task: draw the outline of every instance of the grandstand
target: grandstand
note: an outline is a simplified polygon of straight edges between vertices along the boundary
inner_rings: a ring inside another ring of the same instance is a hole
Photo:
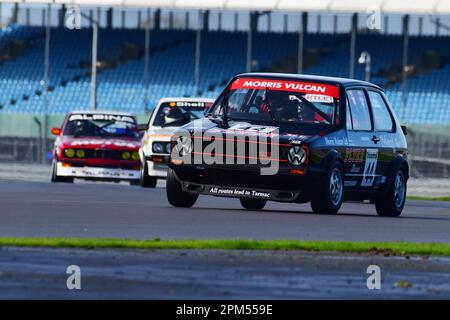
[[[372,81],[385,87],[394,107],[406,123],[450,123],[449,101],[450,57],[449,36],[415,36],[410,39],[411,52],[410,61],[416,72],[409,81],[408,103],[406,110],[402,110],[402,87],[399,71],[402,61],[402,36],[365,33],[357,35],[356,52],[369,51],[372,57]],[[44,108],[41,81],[44,57],[45,29],[41,27],[12,25],[1,32],[0,99],[1,112],[12,113],[42,113]],[[144,113],[144,88],[142,79],[144,64],[144,42],[143,31],[138,29],[112,29],[100,29],[99,44],[98,109],[122,109],[137,113]],[[49,91],[49,114],[63,114],[73,109],[89,105],[91,42],[91,30],[85,29],[73,31],[60,27],[51,29],[51,57]],[[193,75],[194,71],[195,32],[187,30],[151,30],[150,80],[150,107],[163,96],[192,96],[195,92]],[[231,75],[245,71],[245,50],[246,32],[204,31],[202,45],[200,88],[200,95],[215,98]],[[304,73],[346,77],[348,73],[349,36],[345,34],[315,34],[305,35],[305,62]],[[297,33],[256,33],[253,42],[253,70],[258,71],[296,72]],[[362,66],[356,64],[355,77],[364,79],[364,70]]]
[[[217,28],[210,28],[209,18],[202,23],[193,19],[195,26],[189,25],[189,11],[177,12],[177,5],[183,6],[183,1],[173,3],[167,19],[153,17],[150,38],[148,105],[145,104],[146,89],[143,79],[145,65],[144,20],[151,12],[139,9],[127,18],[123,9],[103,11],[106,22],[100,23],[98,50],[97,109],[119,109],[141,114],[153,107],[160,98],[167,96],[191,96],[216,97],[231,76],[246,71],[249,61],[247,56],[248,30],[252,30],[251,71],[297,72],[299,41],[298,27],[288,28],[289,18],[286,14],[277,22],[272,22],[273,14],[262,9],[291,9],[298,12],[296,19],[300,17],[301,4],[268,0],[256,11],[249,10],[246,24],[243,28],[238,13],[234,13],[234,28],[225,28],[219,12],[228,10],[215,10],[219,20]],[[6,114],[39,114],[62,115],[71,110],[90,107],[92,36],[92,23],[84,21],[81,30],[69,30],[63,23],[64,6],[53,4],[53,23],[50,32],[50,60],[47,107],[44,99],[43,70],[45,46],[46,5],[35,11],[25,0],[25,4],[10,6],[11,15],[7,21],[1,16],[3,28],[0,32],[0,112]],[[423,16],[411,17],[410,28],[418,23],[420,31],[409,36],[408,64],[408,78],[406,96],[403,78],[404,48],[401,21],[388,32],[388,16],[384,16],[384,30],[369,30],[361,18],[355,27],[354,78],[365,78],[364,66],[355,62],[363,50],[371,54],[371,81],[384,87],[402,122],[410,124],[450,124],[449,97],[450,62],[449,27],[437,25],[435,35],[422,34]],[[308,26],[303,35],[303,51],[302,73],[344,77],[349,77],[351,42],[351,29],[339,28],[343,24],[352,25],[352,14],[338,16],[340,11],[359,12],[359,17],[364,17],[363,10],[371,1],[361,0],[357,5],[345,1],[327,0],[322,4],[309,4],[311,10],[336,11],[333,22],[321,26],[321,12],[316,14],[316,28],[312,28],[312,21],[307,22]],[[407,13],[409,9],[396,0],[383,1],[382,10],[390,14]],[[417,7],[420,14],[448,12],[442,0],[434,5]],[[201,33],[198,88],[195,80],[196,46],[196,29],[200,27]],[[226,6],[244,9],[251,4],[226,1]],[[83,1],[94,6],[82,9],[93,17],[96,0]],[[137,4],[142,2],[124,0],[121,5]],[[31,22],[33,17],[42,17],[40,24]],[[175,18],[187,20],[182,28]],[[257,20],[253,27],[252,16],[257,12]],[[261,28],[262,19],[268,28]]]
[[[433,0],[407,5],[405,0],[326,0],[316,1],[264,0],[257,5],[245,0],[160,0],[156,1],[130,0],[113,1],[109,0],[24,0],[12,4],[0,3],[0,161],[31,162],[49,162],[52,142],[49,127],[59,126],[67,111],[92,108],[91,71],[93,40],[93,22],[83,17],[80,30],[67,29],[64,5],[80,4],[80,9],[86,16],[98,19],[99,25],[96,92],[96,109],[116,109],[137,114],[140,121],[146,121],[150,111],[160,98],[168,96],[193,96],[215,98],[232,76],[248,70],[297,73],[301,51],[302,73],[343,77],[350,77],[352,60],[355,79],[366,79],[365,66],[357,63],[362,51],[368,52],[371,57],[370,80],[384,88],[401,122],[409,126],[408,139],[412,172],[415,177],[449,177],[450,167],[450,84],[450,20],[446,15],[450,14],[450,0]],[[44,73],[48,4],[51,2],[49,32],[49,67],[48,90],[45,95]],[[368,5],[378,1],[381,15],[380,26],[374,29],[368,28]],[[145,80],[146,67],[145,25],[150,27],[148,87]]]

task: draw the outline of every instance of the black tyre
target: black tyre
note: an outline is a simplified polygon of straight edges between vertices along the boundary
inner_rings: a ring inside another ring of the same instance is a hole
[[[314,194],[311,200],[311,206],[314,213],[321,214],[336,214],[339,210],[342,204],[343,200],[344,185],[343,170],[342,166],[339,162],[335,161],[330,165],[323,181],[319,185]]]
[[[183,191],[182,186],[180,181],[177,177],[173,169],[169,168],[167,173],[166,188],[166,193],[168,201],[172,206],[177,207],[181,207],[188,208],[193,206],[198,198],[198,194],[195,194]]]
[[[54,183],[72,183],[74,182],[74,178],[73,177],[61,176],[57,175],[57,162],[54,160],[53,159],[52,165],[52,169],[51,182]]]
[[[406,198],[407,184],[406,176],[405,172],[403,168],[400,168],[394,172],[395,176],[390,181],[385,193],[377,199],[375,203],[377,214],[384,217],[397,217],[401,214],[404,207],[405,202]]]
[[[251,210],[260,210],[264,208],[267,202],[268,201],[263,199],[247,198],[240,198],[240,202],[243,208]]]
[[[147,160],[146,162],[145,159],[143,164],[141,164],[141,174],[139,182],[140,185],[145,188],[155,188],[157,183],[157,178],[148,175],[148,169]]]

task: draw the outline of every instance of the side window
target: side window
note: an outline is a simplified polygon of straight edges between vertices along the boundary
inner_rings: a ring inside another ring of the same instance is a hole
[[[372,126],[368,104],[364,91],[360,89],[353,89],[347,91],[347,95],[350,107],[351,113],[352,118],[353,130],[368,130],[366,131],[372,130]]]
[[[382,131],[392,131],[393,127],[393,123],[392,119],[385,102],[382,97],[380,93],[373,91],[368,91],[369,96],[372,108],[374,119],[375,129]]]

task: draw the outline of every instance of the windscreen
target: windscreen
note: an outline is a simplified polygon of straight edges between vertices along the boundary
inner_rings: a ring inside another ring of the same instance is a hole
[[[212,103],[206,102],[186,102],[180,101],[176,102],[174,101],[161,104],[161,105],[156,114],[153,123],[154,126],[163,126],[161,127],[169,126],[178,127],[186,124],[194,120],[202,118],[204,115],[204,111],[210,107],[211,107]]]
[[[231,83],[230,90],[227,100],[228,105],[227,112],[227,116],[229,120],[252,121],[260,121],[277,123],[334,125],[339,124],[339,89],[337,85],[320,83],[321,82],[302,82],[286,80],[266,79],[240,78]]]
[[[138,137],[138,131],[136,122],[134,118],[130,116],[103,114],[74,114],[69,117],[63,131],[63,135],[78,137],[120,137],[124,138],[126,137],[133,138]]]

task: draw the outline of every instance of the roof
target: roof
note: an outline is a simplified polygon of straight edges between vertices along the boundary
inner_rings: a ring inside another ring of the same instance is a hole
[[[446,0],[347,0],[261,0],[257,1],[249,0],[141,0],[13,0],[10,2],[41,3],[47,3],[90,6],[129,7],[152,8],[183,9],[198,9],[211,10],[215,9],[228,10],[264,10],[296,12],[305,12],[316,11],[337,13],[338,12],[351,12],[367,13],[372,12],[374,8],[381,13],[386,14],[392,13],[399,14],[419,14],[444,15],[450,13],[450,1]]]
[[[361,85],[362,86],[368,86],[382,90],[380,87],[372,83],[360,80],[354,79],[335,77],[322,76],[312,75],[299,74],[279,73],[244,73],[236,76],[239,77],[252,77],[275,78],[288,79],[305,81],[309,81],[330,83],[334,83],[339,84],[345,87]]]
[[[120,116],[130,116],[134,117],[134,115],[130,113],[126,112],[122,112],[111,110],[74,110],[76,111],[71,111],[70,114],[110,114]]]
[[[206,103],[211,102],[212,104],[215,100],[214,99],[204,98],[199,98],[179,97],[167,97],[165,98],[161,98],[158,103],[158,104],[175,101],[176,102],[202,102]]]

